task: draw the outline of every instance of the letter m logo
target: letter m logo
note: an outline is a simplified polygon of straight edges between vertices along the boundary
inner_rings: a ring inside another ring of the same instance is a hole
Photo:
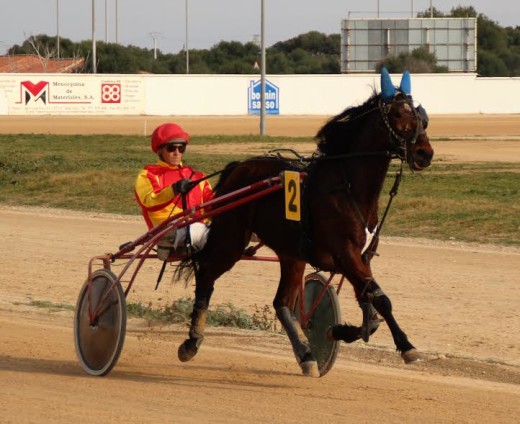
[[[45,106],[47,103],[49,87],[49,83],[45,81],[41,81],[35,84],[30,81],[22,81],[20,88],[21,91],[20,96],[20,101],[17,103],[22,103],[22,102],[26,105],[30,102],[34,102],[41,101]]]

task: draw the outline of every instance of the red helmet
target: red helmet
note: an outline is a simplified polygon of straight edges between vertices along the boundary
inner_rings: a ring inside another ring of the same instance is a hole
[[[172,142],[181,143],[189,143],[189,136],[179,125],[172,123],[167,123],[159,126],[154,130],[151,136],[151,148],[155,154],[161,145]]]

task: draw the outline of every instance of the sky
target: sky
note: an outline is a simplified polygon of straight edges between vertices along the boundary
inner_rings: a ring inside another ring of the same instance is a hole
[[[5,54],[8,48],[15,44],[20,44],[31,35],[46,34],[52,36],[59,32],[60,36],[76,42],[92,39],[92,5],[95,4],[95,36],[99,40],[153,49],[154,45],[164,53],[176,53],[182,50],[187,41],[188,49],[207,49],[222,41],[239,41],[243,43],[258,40],[261,32],[261,0],[0,0],[0,54]],[[446,12],[457,6],[471,6],[502,26],[520,26],[520,0],[367,0],[363,1],[343,0],[264,0],[264,35],[266,48],[279,41],[284,41],[310,31],[318,31],[326,34],[341,33],[341,19],[377,17],[378,8],[380,18],[410,17],[414,13],[426,11],[431,4],[438,10]],[[186,20],[188,24],[188,35],[186,38]],[[116,20],[116,3],[118,11]]]

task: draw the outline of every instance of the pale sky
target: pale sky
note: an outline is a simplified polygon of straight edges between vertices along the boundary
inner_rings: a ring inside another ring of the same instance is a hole
[[[178,53],[186,43],[186,1],[188,5],[188,48],[209,48],[221,41],[239,41],[243,43],[253,40],[260,35],[260,0],[4,0],[0,0],[0,54],[5,54],[8,47],[21,43],[30,35],[46,34],[54,37],[59,30],[60,36],[75,41],[92,40],[92,3],[96,3],[95,24],[96,39],[116,43],[116,1],[118,5],[118,43],[153,49],[155,37],[159,49],[165,53]],[[267,48],[278,41],[283,41],[313,30],[327,34],[340,33],[341,20],[350,16],[354,18],[375,18],[379,7],[379,17],[384,18],[410,17],[413,13],[425,11],[432,4],[436,9],[446,12],[459,5],[471,6],[502,26],[520,26],[520,0],[405,0],[367,0],[363,1],[343,0],[264,0],[265,10],[265,40]],[[105,21],[105,1],[109,10]]]

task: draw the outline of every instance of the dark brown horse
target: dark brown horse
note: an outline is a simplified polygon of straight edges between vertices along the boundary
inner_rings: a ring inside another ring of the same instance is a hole
[[[287,333],[304,375],[319,376],[318,369],[307,339],[292,312],[307,262],[316,268],[345,276],[353,286],[357,300],[363,312],[363,326],[340,325],[329,330],[329,337],[350,342],[362,338],[366,341],[377,328],[380,314],[390,328],[396,347],[406,363],[421,359],[393,316],[391,302],[374,279],[370,266],[370,261],[377,245],[376,240],[366,252],[367,233],[373,233],[378,225],[378,200],[392,159],[399,159],[414,171],[420,171],[430,165],[433,154],[426,131],[427,115],[421,107],[415,108],[410,94],[410,78],[408,72],[404,74],[399,88],[394,87],[387,72],[383,70],[381,80],[382,92],[374,95],[359,107],[351,107],[329,120],[317,133],[318,151],[304,169],[293,161],[272,157],[253,158],[227,168],[216,187],[217,197],[261,180],[276,176],[288,168],[306,171],[302,192],[302,222],[286,221],[284,213],[284,194],[277,192],[213,217],[206,246],[194,259],[196,283],[195,298],[189,337],[179,348],[179,359],[186,362],[196,355],[204,336],[205,320],[215,281],[239,260],[253,232],[278,255],[281,273],[277,292],[273,303],[277,316]]]

